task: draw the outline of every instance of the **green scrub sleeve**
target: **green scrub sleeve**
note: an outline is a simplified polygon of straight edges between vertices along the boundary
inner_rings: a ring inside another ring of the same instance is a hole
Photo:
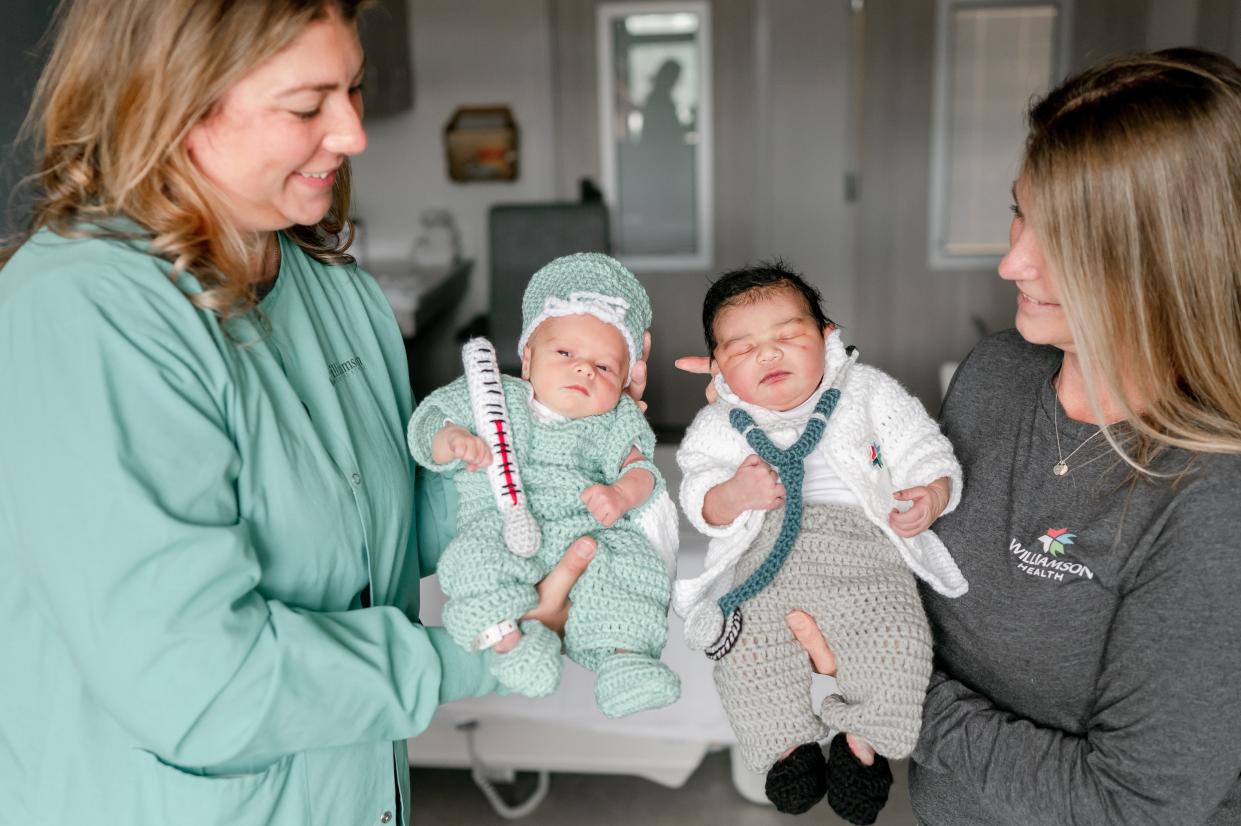
[[[9,359],[4,424],[24,434],[18,457],[29,493],[22,525],[39,525],[38,536],[5,537],[32,550],[15,554],[50,621],[61,635],[88,687],[141,747],[174,764],[217,771],[252,770],[293,752],[369,741],[398,740],[423,731],[441,700],[468,694],[486,684],[476,663],[454,653],[442,631],[427,631],[394,606],[323,614],[265,599],[256,590],[261,566],[239,513],[236,483],[240,459],[224,415],[233,399],[223,358],[207,322],[173,289],[135,290],[132,280],[102,263],[96,272],[46,273],[21,286],[12,298],[0,344]]]
[[[455,534],[456,522],[457,494],[455,486],[450,477],[419,467],[415,471],[416,524],[415,532],[421,576],[426,577],[436,573],[439,559],[444,549]]]

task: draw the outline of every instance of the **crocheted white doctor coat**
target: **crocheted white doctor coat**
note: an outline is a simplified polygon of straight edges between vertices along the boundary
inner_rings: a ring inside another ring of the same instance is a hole
[[[888,375],[867,365],[853,364],[836,330],[832,332],[826,341],[825,379],[815,396],[836,385],[842,394],[816,450],[823,452],[830,467],[854,494],[867,518],[890,538],[913,573],[946,597],[964,595],[968,585],[942,542],[930,529],[909,539],[898,536],[887,523],[895,503],[892,492],[947,477],[951,480],[950,500],[944,513],[953,511],[961,498],[962,472],[951,445],[921,404]],[[691,648],[704,649],[717,640],[723,629],[723,618],[717,600],[732,587],[732,570],[760,530],[766,511],[746,510],[728,525],[711,526],[701,516],[706,492],[731,478],[753,449],[728,421],[732,407],[744,408],[777,446],[786,447],[799,436],[807,421],[780,417],[765,409],[740,401],[720,375],[715,380],[720,399],[700,411],[686,433],[676,457],[683,476],[679,498],[684,513],[697,530],[710,538],[704,572],[695,578],[675,582],[672,606],[685,620],[686,639]],[[873,461],[872,447],[882,456],[882,463]]]

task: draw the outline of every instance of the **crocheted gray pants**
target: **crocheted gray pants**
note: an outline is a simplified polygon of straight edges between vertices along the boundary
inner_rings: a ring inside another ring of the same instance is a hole
[[[892,542],[856,508],[833,505],[807,505],[804,510],[801,531],[781,570],[761,593],[741,606],[743,628],[732,650],[716,663],[713,677],[745,763],[753,771],[766,772],[788,748],[825,738],[829,728],[861,735],[884,757],[903,758],[913,750],[920,730],[923,700],[931,671],[931,635],[913,577]],[[806,654],[791,633],[784,618],[795,608],[814,616],[837,658],[838,694],[827,697],[816,716],[810,698],[812,670]],[[770,511],[756,540],[740,560],[734,576],[734,585],[748,577],[769,554],[783,519],[783,509]]]

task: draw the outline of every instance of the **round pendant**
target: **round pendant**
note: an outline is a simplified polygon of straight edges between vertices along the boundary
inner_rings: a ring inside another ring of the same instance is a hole
[[[1069,469],[1067,465],[1064,461],[1058,461],[1053,468],[1053,473],[1058,476],[1063,476],[1067,474]]]

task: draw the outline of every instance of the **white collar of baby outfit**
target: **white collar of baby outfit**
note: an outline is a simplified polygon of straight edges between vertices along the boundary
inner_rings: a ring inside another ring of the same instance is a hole
[[[567,421],[567,417],[555,411],[538,400],[531,396],[529,400],[529,406],[532,413],[537,420],[541,423],[559,423]]]
[[[533,385],[527,379],[522,379],[526,395],[527,404],[533,416],[541,423],[559,423],[569,421],[567,417],[555,411],[535,398]]]
[[[804,401],[794,408],[784,411],[774,411],[741,400],[728,385],[722,373],[716,375],[714,382],[720,399],[732,406],[741,408],[751,415],[758,426],[762,428],[804,425],[812,414],[823,392],[831,386],[839,387],[842,382],[846,368],[855,359],[846,352],[838,328],[832,330],[825,341],[824,374],[818,388]]]

